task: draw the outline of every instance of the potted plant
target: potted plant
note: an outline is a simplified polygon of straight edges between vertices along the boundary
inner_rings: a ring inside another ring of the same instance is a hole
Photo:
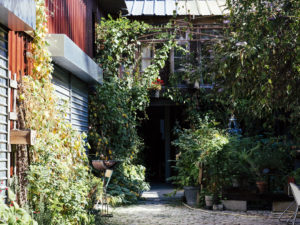
[[[155,91],[154,96],[156,97],[154,98],[159,98],[160,92],[161,89],[164,84],[164,81],[158,78],[157,77],[156,81],[153,81],[151,85],[150,89]]]
[[[177,171],[177,175],[170,178],[168,179],[171,181],[179,188],[183,188],[184,190],[184,195],[186,199],[188,205],[193,206],[197,205],[197,198],[199,190],[199,186],[198,179],[199,169],[196,163],[195,162],[196,157],[197,159],[195,152],[190,151],[186,152],[181,151],[177,156],[176,164],[174,167]]]
[[[175,129],[175,131],[178,135],[178,138],[171,143],[178,148],[179,152],[177,156],[175,168],[179,174],[171,178],[175,184],[181,187],[188,186],[193,186],[199,190],[200,183],[213,197],[215,200],[215,196],[219,196],[221,190],[227,180],[224,176],[225,172],[223,164],[224,159],[222,159],[223,155],[223,146],[227,144],[228,140],[225,133],[215,127],[215,122],[208,119],[207,117],[196,122],[191,129]],[[208,202],[212,200],[207,197]],[[192,188],[185,188],[186,191]]]
[[[255,136],[257,137],[245,138],[241,139],[241,146],[245,147],[240,152],[240,158],[243,165],[251,171],[255,179],[256,185],[259,193],[263,193],[267,192],[268,187],[267,178],[271,172],[280,174],[283,173],[287,166],[286,163],[288,158],[287,147],[279,138],[265,138],[262,136]]]

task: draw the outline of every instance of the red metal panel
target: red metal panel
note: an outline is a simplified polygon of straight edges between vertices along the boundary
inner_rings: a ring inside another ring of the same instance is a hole
[[[93,0],[46,0],[46,5],[48,8],[49,17],[48,20],[48,25],[49,33],[65,34],[71,39],[85,52],[92,57],[92,53],[93,51],[92,46],[89,42],[91,41],[90,34],[88,31],[90,29],[88,20],[92,20],[92,14]]]
[[[10,72],[11,70],[12,78],[15,73],[17,76],[17,80],[20,80],[20,76],[24,76],[26,74],[31,74],[32,72],[32,63],[26,59],[26,52],[31,50],[31,37],[22,32],[18,32],[10,31],[8,33],[8,68]],[[14,166],[13,155],[12,153],[10,172],[11,176],[15,175],[14,174]],[[11,94],[10,109],[12,111],[13,107],[14,94],[12,89],[10,93]],[[13,129],[13,123],[11,120],[10,125],[10,129]]]
[[[9,62],[8,67],[11,72],[13,79],[13,75],[16,74],[17,76],[17,80],[20,80],[20,76],[22,76],[26,74],[31,74],[32,70],[32,63],[27,60],[26,55],[26,51],[30,51],[31,45],[31,38],[23,32],[19,32],[9,31],[8,36],[8,57]],[[14,100],[13,92],[11,92],[11,100],[10,107],[12,111],[13,103],[13,98]],[[11,129],[13,128],[13,124],[11,121],[10,127],[11,125]]]
[[[19,81],[20,75],[22,75],[26,74],[30,74],[32,69],[32,65],[30,64],[26,58],[26,51],[30,51],[31,45],[31,38],[23,32],[19,32],[9,31],[8,38],[9,46],[8,50],[9,58],[9,69],[12,73],[12,74],[16,73],[17,74],[17,78]]]

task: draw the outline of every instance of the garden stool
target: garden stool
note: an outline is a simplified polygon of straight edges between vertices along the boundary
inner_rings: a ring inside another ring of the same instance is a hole
[[[111,177],[113,173],[113,170],[109,169],[106,169],[105,172],[103,179],[103,184],[102,189],[103,193],[101,198],[100,200],[101,204],[101,208],[102,216],[108,217],[112,217],[112,214],[109,214],[108,211],[109,206],[107,200],[107,188],[110,181]]]
[[[294,214],[286,221],[288,225],[290,222],[294,225],[295,223],[298,212],[300,205],[300,191],[298,187],[293,183],[290,183],[290,185],[294,199],[294,200],[284,211],[280,216],[279,219],[280,222],[285,222],[282,220],[282,216],[290,209],[294,204],[296,207]],[[292,218],[292,222],[291,220]]]

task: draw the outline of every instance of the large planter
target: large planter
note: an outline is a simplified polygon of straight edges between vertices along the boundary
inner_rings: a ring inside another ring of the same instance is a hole
[[[187,204],[191,206],[196,206],[197,204],[197,197],[199,189],[199,187],[189,186],[185,186],[184,189],[184,194],[186,198]]]
[[[213,196],[207,195],[205,197],[205,202],[207,207],[212,207],[213,205]]]
[[[155,90],[154,96],[155,98],[159,98],[160,96],[160,90]]]
[[[265,181],[256,181],[256,185],[258,189],[260,194],[268,192],[267,191],[268,186],[267,183]]]

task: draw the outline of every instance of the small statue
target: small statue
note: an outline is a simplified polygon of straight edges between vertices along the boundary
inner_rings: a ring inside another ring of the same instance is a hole
[[[237,123],[237,121],[234,115],[235,114],[232,114],[229,120],[228,127],[228,133],[233,134],[241,134],[242,132],[242,131],[239,127]]]

